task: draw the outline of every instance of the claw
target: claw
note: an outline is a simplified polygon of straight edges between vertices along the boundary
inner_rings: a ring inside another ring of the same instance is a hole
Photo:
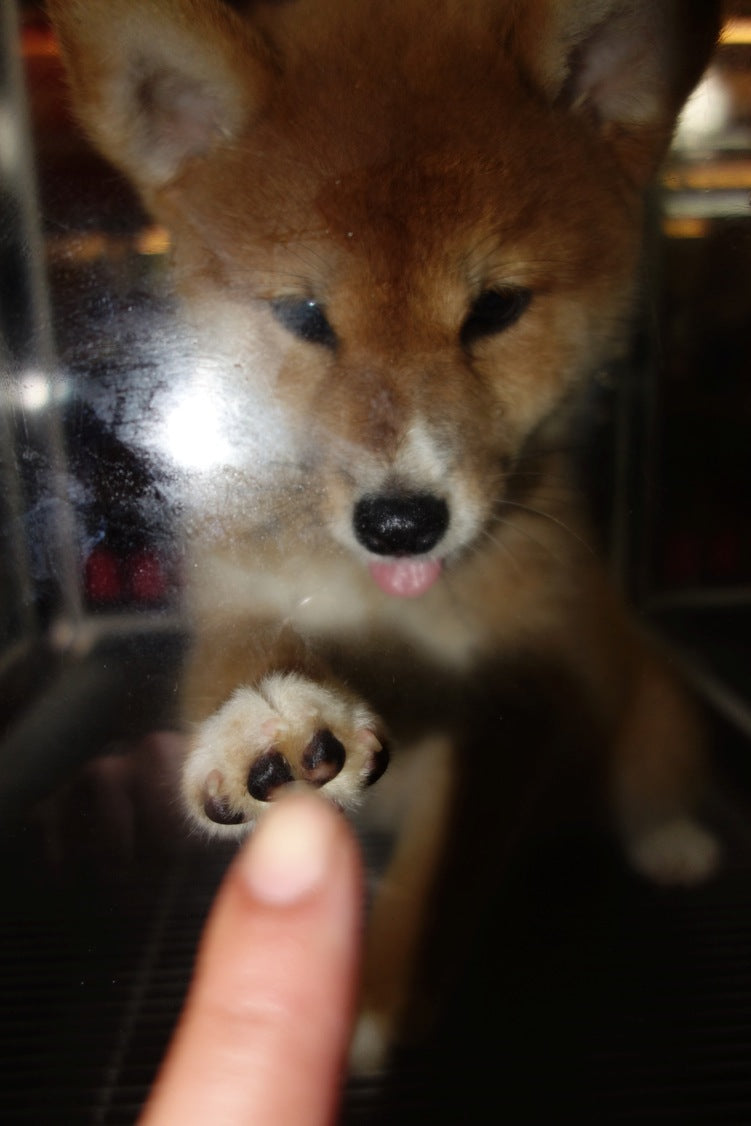
[[[233,809],[228,798],[222,792],[224,781],[222,774],[217,770],[213,770],[207,777],[205,785],[203,804],[203,810],[208,819],[217,824],[231,825],[244,823],[247,819],[244,813]]]

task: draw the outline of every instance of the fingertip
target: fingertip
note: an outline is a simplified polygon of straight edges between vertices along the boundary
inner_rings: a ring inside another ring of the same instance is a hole
[[[350,1030],[359,950],[361,896],[359,856],[355,840],[342,814],[317,795],[292,791],[269,807],[237,858],[220,891],[203,938],[190,994],[179,1028],[143,1122],[155,1126],[174,1122],[251,1121],[263,1126],[281,1123],[325,1123],[331,1119]]]
[[[238,874],[255,900],[272,907],[292,906],[312,895],[322,886],[330,872],[341,830],[339,815],[325,800],[309,792],[292,791],[273,804],[259,821],[250,841],[246,844],[238,859]]]

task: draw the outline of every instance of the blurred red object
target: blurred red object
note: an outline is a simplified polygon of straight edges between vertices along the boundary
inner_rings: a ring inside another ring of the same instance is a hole
[[[158,556],[152,551],[145,549],[128,558],[125,565],[126,577],[125,581],[126,593],[134,601],[151,604],[163,601],[167,593],[167,580],[163,566]]]
[[[105,547],[98,547],[93,550],[86,561],[84,572],[84,583],[86,598],[93,603],[109,603],[117,601],[122,595],[122,582],[119,561],[115,553]]]

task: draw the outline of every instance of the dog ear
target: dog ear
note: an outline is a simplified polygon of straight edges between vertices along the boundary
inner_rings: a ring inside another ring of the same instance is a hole
[[[545,0],[528,5],[518,42],[525,67],[549,99],[589,117],[611,143],[626,171],[639,182],[648,178],[667,148],[679,110],[708,62],[719,31],[719,3],[715,0]]]
[[[147,194],[174,178],[186,161],[237,135],[260,108],[273,66],[270,51],[243,18],[218,0],[49,0],[48,7],[69,75],[76,111],[99,150]]]

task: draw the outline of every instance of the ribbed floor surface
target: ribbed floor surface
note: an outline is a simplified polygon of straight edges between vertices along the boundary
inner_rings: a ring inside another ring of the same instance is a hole
[[[343,1101],[342,1122],[406,1123],[693,1123],[711,1126],[751,1124],[751,865],[733,860],[719,881],[693,892],[656,891],[627,875],[607,844],[582,834],[549,843],[518,863],[493,906],[445,1021],[428,1052],[403,1053],[387,1078],[350,1083]],[[52,878],[32,856],[35,843],[18,835],[5,845],[0,944],[0,1117],[3,1122],[121,1124],[134,1123],[176,1017],[191,968],[196,939],[228,853],[193,851],[132,870],[110,883],[84,869]]]

